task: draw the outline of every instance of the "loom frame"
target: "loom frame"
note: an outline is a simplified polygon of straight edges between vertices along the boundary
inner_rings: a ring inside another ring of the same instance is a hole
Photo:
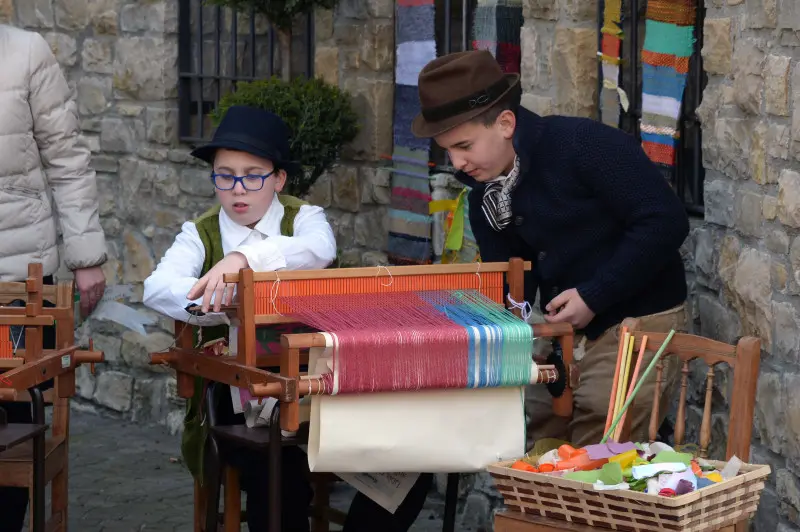
[[[164,352],[151,354],[151,364],[162,364],[172,367],[176,372],[178,397],[191,398],[194,394],[194,376],[242,388],[248,388],[253,397],[275,397],[280,403],[280,422],[282,431],[295,432],[299,429],[299,402],[302,396],[313,393],[310,385],[302,384],[300,366],[308,363],[307,349],[326,346],[324,335],[316,333],[281,334],[281,353],[256,356],[256,326],[297,322],[291,318],[269,314],[255,314],[255,283],[308,279],[341,279],[363,277],[392,277],[412,275],[465,274],[505,272],[509,295],[517,301],[524,300],[524,272],[531,269],[531,263],[512,257],[508,262],[367,267],[269,272],[256,272],[249,268],[243,269],[237,274],[224,274],[224,282],[237,284],[237,302],[221,309],[238,320],[237,356],[218,356],[195,346],[191,324],[175,321],[176,345]],[[572,389],[577,378],[577,370],[573,364],[574,331],[570,324],[532,324],[535,338],[550,338],[560,342],[564,367],[566,371],[564,391],[557,397],[553,397],[554,414],[564,417],[571,417],[573,404]],[[555,366],[540,364],[538,368],[556,371]],[[514,315],[521,316],[520,309],[513,309]],[[280,368],[277,372],[261,368]]]

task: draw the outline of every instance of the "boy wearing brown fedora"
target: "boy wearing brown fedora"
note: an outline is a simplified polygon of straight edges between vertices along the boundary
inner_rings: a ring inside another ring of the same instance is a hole
[[[542,386],[528,390],[529,444],[543,437],[564,438],[579,446],[598,443],[603,435],[617,354],[619,324],[627,317],[640,318],[644,331],[685,331],[687,290],[684,267],[679,250],[689,230],[688,218],[680,201],[633,136],[590,119],[560,116],[540,116],[520,106],[519,74],[504,74],[490,53],[483,51],[453,53],[433,60],[423,68],[418,79],[421,111],[411,126],[415,136],[431,138],[447,152],[461,182],[469,187],[469,218],[483,262],[505,261],[516,255],[534,264],[525,281],[525,300],[533,303],[538,296],[547,323],[570,323],[576,330],[576,356],[581,381],[574,393],[574,417],[567,422],[552,415],[551,400]],[[638,395],[633,414],[632,437],[636,442],[646,437],[654,385],[652,378]],[[672,389],[678,372],[676,359],[665,360],[666,390]],[[671,393],[663,393],[661,404],[668,400]]]

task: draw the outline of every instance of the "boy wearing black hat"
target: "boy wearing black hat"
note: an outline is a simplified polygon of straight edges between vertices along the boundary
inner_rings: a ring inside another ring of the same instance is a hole
[[[519,74],[505,74],[488,51],[469,51],[442,56],[424,66],[418,80],[421,111],[412,124],[412,132],[419,137],[431,138],[449,153],[458,180],[472,189],[469,195],[469,218],[483,262],[504,261],[516,256],[532,262],[533,268],[525,278],[525,299],[533,304],[538,294],[546,322],[571,324],[576,330],[576,357],[581,381],[574,393],[574,417],[567,422],[552,415],[550,398],[542,386],[529,389],[530,416],[529,443],[543,437],[564,438],[579,446],[598,443],[603,436],[617,353],[619,325],[627,317],[639,318],[644,330],[659,332],[686,330],[685,300],[688,293],[680,248],[690,228],[684,206],[632,135],[590,119],[561,116],[539,116],[520,106]],[[646,438],[654,384],[651,378],[639,393],[633,413],[631,438],[638,442]],[[665,362],[665,382],[661,413],[678,375],[678,359],[669,356]]]
[[[202,326],[205,339],[227,338],[227,318],[219,308],[232,302],[235,285],[225,285],[222,276],[248,268],[258,271],[317,269],[326,268],[336,258],[336,241],[323,209],[281,193],[288,175],[299,171],[299,166],[289,160],[289,129],[276,114],[254,108],[235,106],[227,111],[210,143],[193,151],[192,155],[212,165],[211,178],[219,204],[193,221],[186,222],[155,270],[144,283],[144,305],[176,320]],[[296,447],[284,447],[282,454],[282,527],[284,531],[300,532],[309,530],[308,512],[312,491],[307,480],[308,466],[306,453]],[[267,463],[263,454],[238,449],[225,457],[240,469],[242,486],[247,492],[248,528],[253,531],[267,530]],[[188,401],[182,445],[183,456],[193,476],[200,477],[206,432],[200,405],[203,390],[196,385],[195,397]],[[219,406],[223,425],[241,421],[228,404]],[[186,308],[199,304],[204,315],[190,315]]]

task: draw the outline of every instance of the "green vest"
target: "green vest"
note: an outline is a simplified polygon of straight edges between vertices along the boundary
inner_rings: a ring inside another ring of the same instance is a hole
[[[183,460],[194,477],[203,483],[203,459],[208,426],[203,406],[205,402],[205,380],[197,376],[194,380],[194,396],[187,400],[181,446]],[[220,206],[217,205],[198,217],[194,222],[205,251],[205,258],[200,277],[204,276],[212,267],[224,258],[219,219]],[[281,235],[293,237],[294,220],[301,207],[308,204],[297,198],[286,195],[277,195],[284,208],[284,215],[280,223]],[[220,338],[228,338],[228,326],[223,325],[214,327],[204,327],[202,334],[204,342]]]

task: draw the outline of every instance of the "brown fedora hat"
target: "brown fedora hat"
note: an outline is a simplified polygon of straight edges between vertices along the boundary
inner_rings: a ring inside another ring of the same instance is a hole
[[[427,138],[439,135],[484,113],[495,103],[518,85],[520,77],[517,73],[505,74],[490,52],[484,50],[457,52],[440,57],[430,62],[421,70],[418,83],[421,111],[412,122],[412,132],[416,137]]]

